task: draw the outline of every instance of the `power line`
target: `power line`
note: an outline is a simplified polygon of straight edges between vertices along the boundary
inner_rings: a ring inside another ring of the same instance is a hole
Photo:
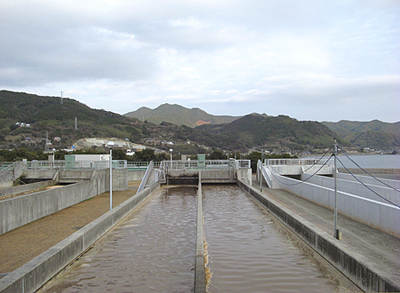
[[[345,166],[338,157],[336,157],[337,159],[346,170],[348,172],[361,184],[372,192],[379,197],[393,205],[399,208],[400,208],[400,206],[391,201],[380,195],[360,180],[351,172]]]
[[[299,185],[309,180],[319,172],[329,161],[332,158],[333,154],[332,154],[318,170],[311,175],[311,176],[304,180],[302,180],[299,182],[292,184],[288,184],[281,181],[272,173],[271,173],[274,177],[276,180],[285,185],[290,186],[294,186]],[[271,170],[281,176],[284,176],[272,168],[270,168]]]
[[[387,184],[371,174],[361,167],[353,160],[352,160],[342,148],[340,148],[341,150],[350,161],[352,162],[359,168],[364,172],[382,184],[398,192],[400,192],[400,190],[396,189],[396,188],[391,186],[388,184]],[[347,170],[346,167],[345,169]]]
[[[314,164],[310,166],[310,167],[303,171],[304,172],[308,171],[310,169],[318,163],[319,163],[320,160],[325,157],[325,155],[332,149],[332,145],[318,160],[319,161],[314,162]],[[332,157],[331,155],[330,158]]]

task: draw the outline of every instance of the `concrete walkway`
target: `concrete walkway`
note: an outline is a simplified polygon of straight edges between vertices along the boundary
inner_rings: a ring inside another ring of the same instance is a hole
[[[342,237],[341,241],[351,249],[367,258],[371,265],[378,270],[381,275],[391,276],[392,280],[395,280],[397,285],[400,287],[400,239],[368,226],[348,218],[339,214],[337,227],[342,233]],[[332,211],[284,190],[274,189],[270,189],[264,185],[262,187],[262,193],[271,198],[333,236],[334,215]],[[253,177],[253,187],[260,191],[260,185]]]

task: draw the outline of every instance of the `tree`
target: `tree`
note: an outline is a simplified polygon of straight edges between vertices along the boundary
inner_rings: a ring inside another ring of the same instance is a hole
[[[143,150],[135,153],[135,160],[138,161],[150,161],[155,160],[156,156],[154,152],[156,151],[153,149],[145,149]]]
[[[226,160],[227,158],[225,154],[220,150],[214,150],[208,157],[209,160]]]

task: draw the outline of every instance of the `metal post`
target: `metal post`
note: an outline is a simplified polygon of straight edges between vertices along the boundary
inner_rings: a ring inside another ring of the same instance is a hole
[[[261,160],[261,166],[259,174],[260,186],[260,192],[262,192],[262,176],[263,160],[263,151],[262,149]]]
[[[113,141],[109,141],[106,146],[110,148],[110,180],[110,209],[111,211],[113,206],[112,203],[112,187],[113,183],[112,170],[112,149],[115,144]]]
[[[336,139],[335,138],[334,147],[334,196],[335,200],[334,205],[334,237],[337,239],[339,239],[339,232],[337,228],[337,154],[338,152]]]
[[[113,207],[112,200],[112,184],[113,186],[112,178],[113,180],[112,173],[112,148],[110,148],[110,209],[111,211]]]

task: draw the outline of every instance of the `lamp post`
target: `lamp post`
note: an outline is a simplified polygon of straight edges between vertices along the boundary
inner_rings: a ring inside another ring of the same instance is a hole
[[[107,144],[107,146],[110,150],[110,156],[109,160],[110,170],[110,209],[111,211],[113,207],[112,202],[112,170],[112,149],[114,145],[114,143],[113,141],[109,141]]]
[[[172,160],[173,150],[173,149],[169,149],[170,155],[171,171],[173,166]]]

